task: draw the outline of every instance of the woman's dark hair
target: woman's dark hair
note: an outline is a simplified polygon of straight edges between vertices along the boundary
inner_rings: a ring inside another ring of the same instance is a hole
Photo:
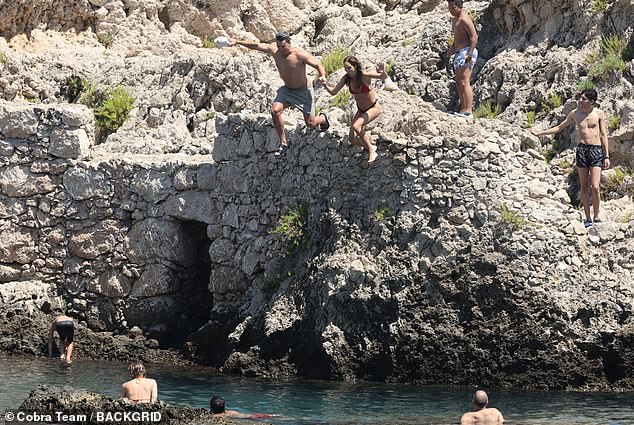
[[[355,70],[356,86],[354,90],[359,91],[362,81],[361,82],[362,70],[362,65],[359,60],[355,56],[350,55],[343,59],[343,64],[347,63],[353,66]],[[350,76],[346,73],[346,78],[345,80],[348,85],[350,81]]]

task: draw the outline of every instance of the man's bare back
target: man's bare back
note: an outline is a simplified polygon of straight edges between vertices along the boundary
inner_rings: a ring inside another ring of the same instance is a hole
[[[485,408],[475,412],[469,412],[464,414],[461,419],[460,424],[463,425],[495,425],[503,423],[503,418],[501,413],[498,409],[494,408]]]

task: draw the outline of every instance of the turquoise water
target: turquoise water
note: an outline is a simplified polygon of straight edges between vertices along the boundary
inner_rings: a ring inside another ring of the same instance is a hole
[[[266,380],[222,375],[203,367],[171,367],[147,365],[148,376],[158,381],[160,399],[169,403],[199,407],[208,407],[208,400],[213,394],[226,398],[228,408],[244,412],[256,412],[280,415],[266,422],[283,425],[342,424],[456,424],[461,414],[470,408],[471,391],[465,389],[361,383],[357,384],[299,380]],[[634,394],[531,392],[489,391],[491,405],[501,410],[508,424],[596,424],[617,425],[634,424]],[[60,367],[56,360],[0,355],[0,410],[18,407],[32,389],[39,384],[76,387],[119,398],[121,385],[128,378],[127,363],[78,360],[69,368]]]

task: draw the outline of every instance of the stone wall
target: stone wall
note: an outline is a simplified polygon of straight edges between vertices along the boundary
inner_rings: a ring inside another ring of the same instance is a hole
[[[449,116],[403,93],[382,97],[389,122],[375,133],[380,155],[369,167],[362,152],[346,143],[347,130],[338,126],[324,133],[298,126],[287,128],[292,145],[283,158],[274,157],[278,139],[265,116],[217,114],[211,155],[131,155],[111,153],[107,144],[91,147],[95,134],[89,109],[74,105],[38,106],[1,105],[0,225],[2,230],[0,293],[6,306],[34,298],[30,306],[44,313],[64,308],[90,330],[125,335],[135,326],[165,347],[186,345],[197,360],[245,374],[280,375],[413,381],[565,388],[580,385],[629,387],[633,375],[627,359],[633,295],[632,283],[634,226],[624,218],[634,210],[630,199],[605,203],[603,215],[611,221],[586,232],[570,200],[567,174],[560,162],[544,163],[535,138],[507,123],[486,120],[475,123]],[[304,209],[305,237],[298,246],[288,246],[272,230],[282,215],[293,209]],[[517,226],[502,211],[525,221]],[[396,104],[408,114],[394,114]]]

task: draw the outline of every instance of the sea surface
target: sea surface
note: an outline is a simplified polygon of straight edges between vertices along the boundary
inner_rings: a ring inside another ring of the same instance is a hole
[[[179,367],[157,366],[148,364],[148,377],[157,379],[160,399],[170,404],[207,407],[211,396],[218,395],[226,399],[227,408],[240,411],[275,414],[267,423],[289,425],[338,424],[430,424],[457,424],[462,413],[469,410],[472,390],[461,388],[363,383],[348,383],[307,380],[270,380],[223,375],[204,367]],[[500,391],[488,390],[492,407],[501,409],[507,424],[535,424],[564,425],[581,424],[614,425],[634,424],[634,393],[580,393]],[[0,415],[6,409],[17,409],[29,392],[39,384],[75,387],[115,397],[120,397],[122,383],[128,379],[128,363],[85,360],[77,360],[69,367],[61,367],[58,360],[26,357],[16,357],[0,354]]]

